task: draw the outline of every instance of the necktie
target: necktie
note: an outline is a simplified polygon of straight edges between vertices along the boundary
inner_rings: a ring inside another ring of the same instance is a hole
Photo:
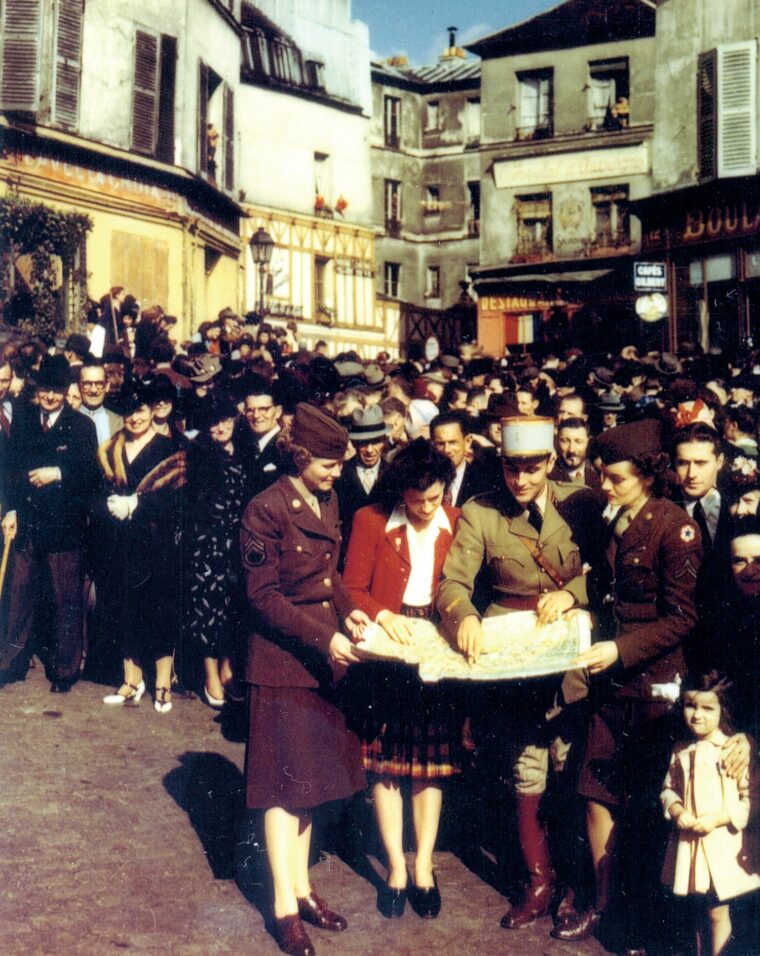
[[[10,421],[4,408],[3,404],[0,401],[0,427],[5,436],[8,437],[10,433]]]
[[[705,513],[701,501],[697,501],[693,511],[693,519],[700,529],[703,547],[703,551],[706,552],[711,548],[712,540],[709,530]]]
[[[450,506],[454,505],[453,504],[453,498],[450,484],[446,489],[444,493],[443,500],[443,504]]]
[[[49,421],[50,415],[46,411],[42,413],[41,423],[42,429],[44,433],[47,433],[50,427],[50,423]]]
[[[535,529],[538,533],[540,535],[543,523],[543,517],[540,509],[534,500],[528,506],[528,521]]]

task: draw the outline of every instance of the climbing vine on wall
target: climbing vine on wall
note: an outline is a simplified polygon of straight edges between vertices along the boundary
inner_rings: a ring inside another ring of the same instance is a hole
[[[79,267],[77,254],[94,225],[87,215],[59,211],[43,204],[12,197],[0,199],[0,305],[4,321],[32,333],[53,336],[65,326],[68,318],[77,326],[82,320],[87,299],[87,273]],[[27,282],[19,282],[16,267],[21,256],[28,256],[31,265]],[[65,308],[64,298],[68,299],[69,309]]]

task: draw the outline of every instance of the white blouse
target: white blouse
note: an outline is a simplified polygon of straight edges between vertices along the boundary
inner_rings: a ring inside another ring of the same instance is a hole
[[[445,530],[452,534],[451,524],[444,509],[441,505],[434,514],[430,523],[418,531],[408,519],[403,503],[394,509],[386,525],[386,533],[401,527],[405,528],[411,567],[410,575],[402,599],[403,604],[413,607],[426,607],[432,604],[434,596],[433,589],[433,580],[435,557],[435,545],[440,532]]]

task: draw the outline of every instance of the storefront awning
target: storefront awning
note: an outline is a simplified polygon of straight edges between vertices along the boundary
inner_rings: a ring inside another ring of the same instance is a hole
[[[562,272],[538,274],[525,274],[510,276],[503,276],[499,278],[499,282],[513,284],[523,284],[531,282],[559,285],[578,282],[585,283],[593,281],[611,273],[613,269],[599,269],[595,270],[572,272]]]

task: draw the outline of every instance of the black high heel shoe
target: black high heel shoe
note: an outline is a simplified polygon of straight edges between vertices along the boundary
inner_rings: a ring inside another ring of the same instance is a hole
[[[412,882],[409,893],[409,901],[412,908],[419,917],[425,919],[434,919],[439,915],[441,908],[441,898],[436,875],[433,874],[434,886],[427,888],[421,888],[417,886]]]
[[[382,885],[378,891],[377,906],[378,911],[385,917],[390,919],[399,918],[403,915],[407,900],[407,889],[395,888],[388,886],[387,882]]]

